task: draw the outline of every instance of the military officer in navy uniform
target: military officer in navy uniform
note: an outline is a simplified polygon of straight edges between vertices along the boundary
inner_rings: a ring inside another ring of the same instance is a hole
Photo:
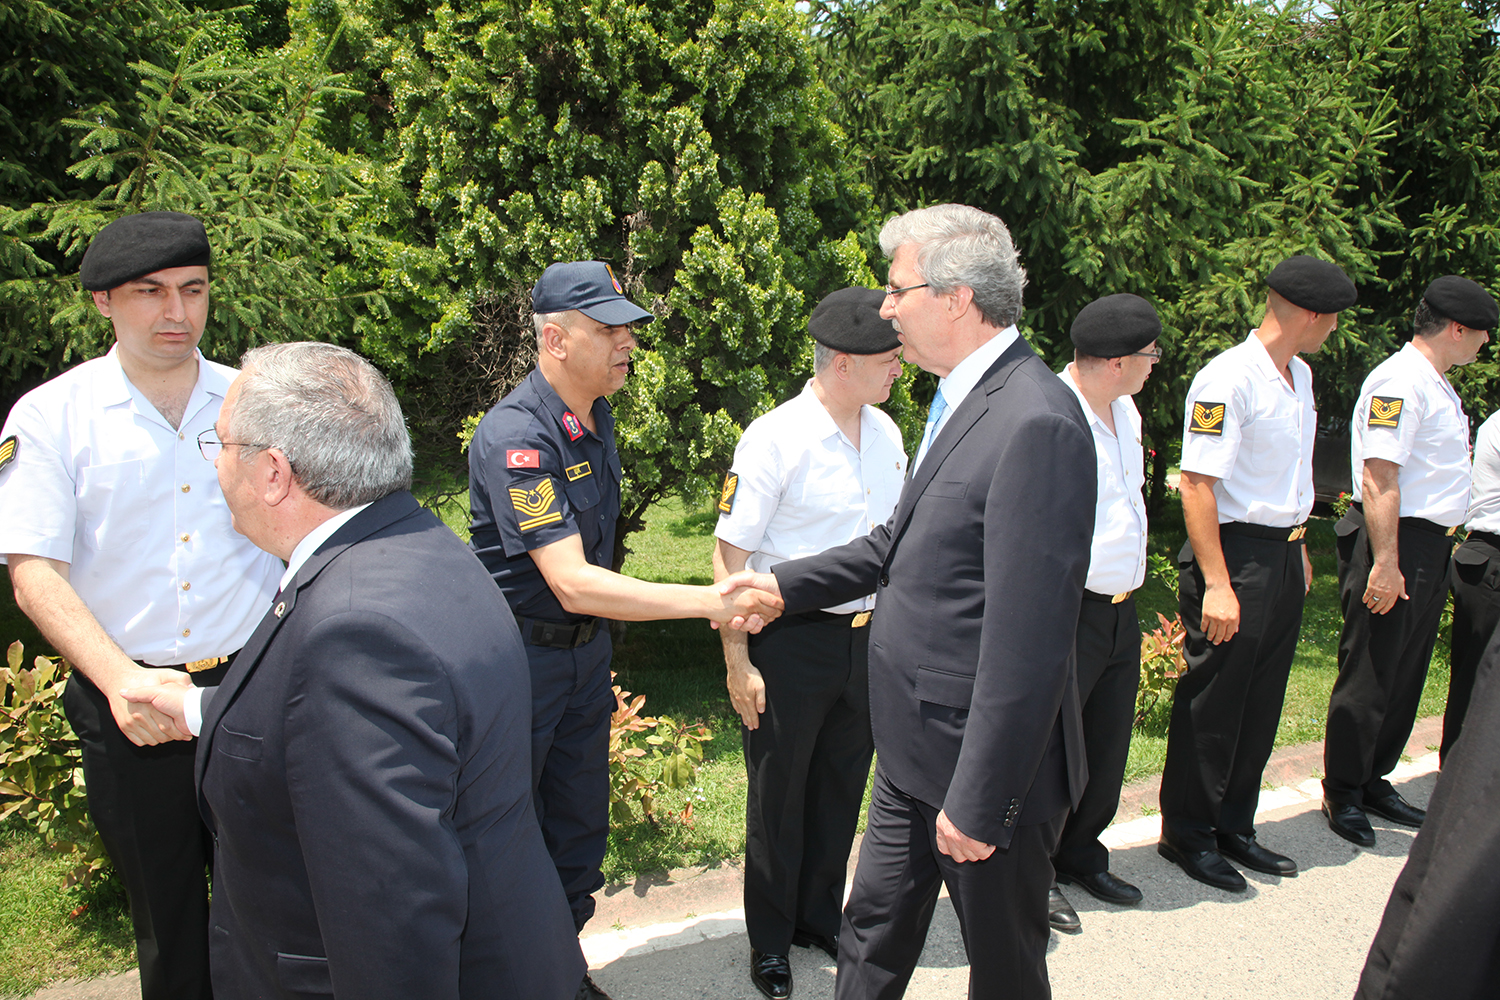
[[[536,812],[579,930],[595,911],[592,893],[604,885],[600,869],[608,835],[608,733],[614,703],[610,672],[611,645],[606,619],[631,620],[700,617],[726,623],[738,615],[757,624],[775,618],[781,601],[748,589],[724,599],[715,588],[646,583],[612,572],[622,473],[608,397],[624,385],[636,340],[631,326],[652,316],[629,300],[609,265],[594,260],[550,265],[531,291],[538,356],[537,368],[481,420],[470,448],[472,547],[500,587],[518,621],[530,664],[532,691],[532,764]],[[586,975],[579,997],[602,996],[602,992]]]
[[[1413,339],[1369,373],[1364,382],[1351,421],[1353,504],[1337,526],[1343,628],[1339,649],[1339,674],[1331,692],[1326,726],[1323,812],[1333,833],[1359,846],[1372,847],[1376,840],[1367,812],[1404,826],[1420,827],[1425,813],[1406,801],[1385,777],[1400,759],[1416,715],[1448,591],[1452,537],[1468,511],[1471,480],[1468,421],[1459,397],[1444,375],[1452,367],[1474,362],[1498,316],[1496,302],[1478,283],[1451,274],[1431,282],[1415,312]]]
[[[1312,571],[1304,545],[1305,523],[1313,505],[1312,456],[1316,419],[1309,366],[1297,354],[1316,352],[1336,327],[1338,312],[1356,303],[1356,287],[1336,264],[1299,254],[1278,264],[1266,278],[1269,288],[1264,319],[1243,342],[1213,358],[1194,378],[1187,398],[1180,487],[1188,540],[1180,555],[1179,601],[1187,669],[1175,689],[1160,796],[1163,826],[1158,852],[1194,879],[1228,891],[1245,891],[1245,879],[1225,858],[1264,874],[1295,876],[1297,863],[1258,844],[1253,826],[1262,773],[1273,746]]]
[[[873,753],[868,698],[868,635],[875,598],[865,595],[848,602],[784,617],[752,638],[730,629],[723,632],[728,688],[742,722],[747,773],[745,911],[752,952],[751,980],[767,997],[782,1000],[793,992],[788,946],[818,947],[836,959],[847,863]],[[879,316],[885,293],[867,288],[844,288],[825,297],[812,312],[807,328],[814,341],[814,375],[800,394],[749,424],[739,442],[722,493],[714,559],[716,579],[749,567],[757,571],[861,537],[888,521],[902,489],[906,460],[899,428],[876,406],[886,400],[902,369],[898,337],[891,322]]]
[[[1140,630],[1133,593],[1143,582],[1147,564],[1142,421],[1131,397],[1143,387],[1161,353],[1156,344],[1162,328],[1154,308],[1139,296],[1123,292],[1098,298],[1082,309],[1069,329],[1076,357],[1058,376],[1077,395],[1092,432],[1096,455],[1098,487],[1089,567],[1075,641],[1088,782],[1067,820],[1053,858],[1057,882],[1080,887],[1102,901],[1131,906],[1143,899],[1139,889],[1110,872],[1108,850],[1098,839],[1116,814],[1129,750],[1140,671]],[[1054,929],[1074,934],[1083,928],[1075,910],[1054,882],[1049,895],[1049,922]]]

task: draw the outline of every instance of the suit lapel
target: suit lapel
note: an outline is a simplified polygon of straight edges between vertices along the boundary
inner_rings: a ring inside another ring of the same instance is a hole
[[[263,658],[271,642],[283,624],[291,618],[299,592],[341,553],[357,542],[420,510],[420,506],[408,492],[402,491],[376,501],[337,530],[298,570],[294,578],[279,595],[241,650],[220,684],[203,715],[199,747],[195,756],[195,780],[198,791],[200,810],[212,827],[212,818],[202,794],[204,774],[211,756],[213,740],[219,723]]]

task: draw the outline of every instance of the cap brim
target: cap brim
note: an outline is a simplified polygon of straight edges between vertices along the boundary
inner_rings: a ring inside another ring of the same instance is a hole
[[[618,298],[595,304],[576,307],[579,312],[596,321],[609,326],[623,325],[650,320],[654,318],[652,314],[624,298]]]

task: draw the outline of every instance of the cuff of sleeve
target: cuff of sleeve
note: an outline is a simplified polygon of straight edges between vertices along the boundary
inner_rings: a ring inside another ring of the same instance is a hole
[[[201,735],[202,723],[202,716],[201,707],[203,688],[194,687],[184,694],[183,706],[184,721],[190,733],[195,737]]]

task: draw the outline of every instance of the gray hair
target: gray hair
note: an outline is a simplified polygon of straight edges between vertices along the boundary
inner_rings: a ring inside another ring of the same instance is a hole
[[[1022,314],[1022,292],[1027,278],[1007,227],[1000,218],[967,205],[943,204],[907,212],[888,221],[880,232],[881,249],[890,258],[900,246],[915,245],[918,273],[936,294],[946,294],[962,286],[972,289],[974,303],[987,324],[1002,328],[1017,322]]]
[[[815,375],[821,373],[831,365],[834,359],[840,352],[819,342],[814,341],[813,348],[813,370]]]
[[[1443,332],[1451,321],[1448,317],[1443,316],[1424,299],[1420,300],[1415,310],[1413,320],[1413,337],[1430,337]]]
[[[533,313],[533,320],[534,331],[538,347],[540,347],[543,330],[548,323],[566,327],[567,311],[548,313]]]
[[[231,438],[281,450],[291,466],[294,477],[311,499],[326,507],[345,511],[411,486],[413,455],[404,419],[390,383],[369,362],[345,348],[323,343],[300,342],[268,345],[253,349],[242,356],[239,394],[226,429]]]

